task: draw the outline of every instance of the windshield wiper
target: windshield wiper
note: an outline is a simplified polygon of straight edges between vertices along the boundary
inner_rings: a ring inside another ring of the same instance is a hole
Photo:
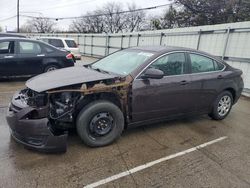
[[[89,65],[89,69],[90,68],[96,71],[103,73],[110,74],[110,72],[104,70],[99,68],[93,68],[92,65]]]

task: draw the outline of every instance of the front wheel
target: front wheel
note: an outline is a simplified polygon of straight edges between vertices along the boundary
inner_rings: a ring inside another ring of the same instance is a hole
[[[124,118],[123,114],[119,108],[114,104],[108,101],[99,100],[101,101],[96,101],[91,103],[84,107],[78,115],[76,123],[77,132],[80,137],[85,144],[92,147],[98,147],[107,145],[113,142],[120,136],[123,130],[124,126]]]
[[[213,108],[211,113],[208,115],[212,118],[216,120],[221,120],[225,118],[229,113],[231,110],[233,102],[233,98],[231,93],[228,91],[223,91],[217,98],[214,104],[213,103]]]

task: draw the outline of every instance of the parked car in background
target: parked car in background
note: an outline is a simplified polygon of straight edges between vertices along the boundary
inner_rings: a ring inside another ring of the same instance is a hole
[[[5,37],[14,37],[23,38],[27,38],[23,35],[18,34],[6,33],[0,33],[0,38]]]
[[[64,49],[72,53],[74,57],[76,60],[80,60],[81,58],[80,50],[75,41],[73,40],[75,39],[67,38],[62,38],[56,37],[58,38],[52,37],[42,37],[38,39],[41,40],[45,42],[58,48]]]
[[[9,38],[3,37],[5,38],[0,38],[0,77],[11,76],[32,75],[36,75],[41,73],[50,71],[66,67],[74,66],[73,56],[70,52],[63,51],[45,43],[40,41],[22,38],[12,38],[14,37]]]
[[[126,127],[162,121],[168,119],[205,114],[216,120],[222,120],[228,115],[232,107],[238,100],[243,89],[242,71],[234,68],[217,58],[206,53],[186,48],[168,47],[135,47],[114,53],[90,65],[83,67],[72,67],[39,75],[26,82],[27,87],[14,95],[8,111],[7,120],[14,138],[28,147],[43,151],[66,151],[67,129],[76,128],[78,134],[84,143],[92,147],[108,145],[118,138]]]

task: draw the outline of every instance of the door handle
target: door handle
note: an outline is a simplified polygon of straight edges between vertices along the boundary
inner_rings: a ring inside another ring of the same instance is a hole
[[[217,78],[218,79],[222,79],[224,77],[222,75],[218,75]]]
[[[45,54],[38,54],[37,57],[41,57],[45,56]]]
[[[186,80],[184,80],[179,83],[182,85],[186,85],[190,83]]]
[[[5,58],[13,58],[15,56],[8,55],[6,56],[3,57]]]

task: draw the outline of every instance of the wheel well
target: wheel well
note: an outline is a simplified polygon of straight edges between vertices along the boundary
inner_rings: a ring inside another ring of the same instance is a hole
[[[236,92],[233,88],[228,88],[223,91],[228,91],[232,94],[233,98],[233,102],[234,100],[235,102]]]
[[[99,93],[90,95],[88,95],[82,99],[79,103],[76,108],[76,115],[80,112],[83,107],[96,100],[106,100],[111,102],[118,106],[122,111],[122,105],[120,101],[118,96],[114,93],[110,93],[104,92],[103,93]]]
[[[59,68],[61,68],[61,65],[55,62],[53,63],[49,63],[45,64],[43,68],[44,68],[44,71],[47,67],[51,66],[55,66]]]

